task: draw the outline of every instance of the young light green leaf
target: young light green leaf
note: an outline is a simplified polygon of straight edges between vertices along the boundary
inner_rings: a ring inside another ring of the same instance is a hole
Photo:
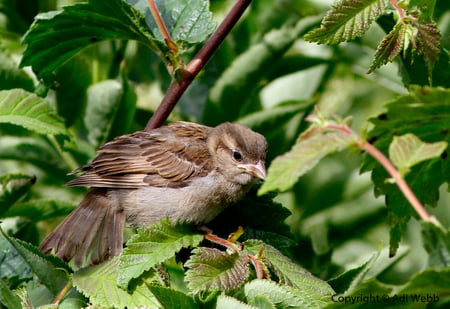
[[[0,91],[0,123],[9,123],[20,126],[32,131],[42,134],[63,135],[68,136],[64,122],[50,106],[50,104],[44,99],[32,93],[27,92],[21,89],[8,90]]]
[[[217,299],[216,305],[215,308],[218,309],[227,309],[231,308],[236,309],[258,309],[256,308],[263,309],[267,309],[264,307],[257,307],[246,304],[233,297],[222,294]]]
[[[323,306],[316,306],[312,304],[306,299],[300,296],[293,293],[293,289],[289,287],[279,285],[272,281],[258,279],[251,281],[244,286],[244,292],[249,304],[256,302],[256,299],[262,296],[264,296],[270,300],[276,308],[323,308]]]
[[[370,73],[388,62],[392,62],[401,52],[408,44],[409,36],[406,35],[407,28],[412,27],[410,24],[402,22],[398,22],[391,31],[381,42],[378,46],[374,56],[374,58],[367,72]]]
[[[383,14],[386,8],[389,4],[389,0],[340,0],[329,10],[323,19],[320,27],[311,31],[305,35],[305,40],[312,42],[316,42],[320,44],[337,44],[345,41],[349,41],[361,36],[365,33],[373,21]]]
[[[149,284],[148,287],[152,293],[157,299],[159,301],[163,308],[177,308],[190,309],[194,309],[199,308],[192,297],[180,291],[170,288],[155,284]]]
[[[163,262],[169,258],[173,257],[180,249],[184,248],[197,246],[203,239],[203,235],[193,232],[191,226],[179,225],[172,225],[169,221],[165,219],[154,224],[147,228],[143,228],[139,229],[137,234],[132,237],[127,243],[127,247],[123,251],[120,257],[118,284],[123,287],[127,287],[130,280],[138,277],[144,272],[149,270],[156,265]]]
[[[449,231],[430,222],[422,222],[422,232],[423,244],[425,248],[429,255],[428,257],[429,261],[428,262],[429,266],[437,269],[448,268],[450,265],[450,233]]]
[[[21,66],[31,66],[38,76],[48,82],[53,80],[53,73],[67,60],[84,48],[99,41],[119,39],[128,40],[135,40],[157,51],[164,49],[165,45],[157,46],[153,35],[146,24],[144,16],[137,10],[124,1],[118,0],[101,1],[97,0],[90,0],[86,3],[82,3],[64,7],[62,10],[39,14],[32,25],[24,36],[23,43],[27,45],[22,58]]]
[[[206,290],[229,290],[241,286],[249,274],[248,256],[243,253],[235,253],[229,254],[226,252],[214,248],[198,247],[193,250],[193,254],[184,266],[189,268],[186,274],[186,279],[189,289],[195,293]]]
[[[268,174],[264,183],[257,194],[261,195],[268,192],[277,190],[280,191],[285,191],[291,188],[297,182],[299,178],[311,169],[325,156],[334,152],[340,151],[348,147],[355,142],[355,136],[338,130],[329,130],[323,127],[312,127],[300,136],[290,151],[275,158],[272,162],[268,170]]]
[[[36,247],[17,239],[7,236],[1,228],[0,231],[3,235],[20,255],[29,266],[34,274],[35,274],[54,295],[58,294],[63,286],[67,283],[68,279],[67,273],[71,269],[59,259],[53,256],[44,256]]]
[[[9,174],[5,175],[0,175],[0,217],[4,213],[18,201],[21,197],[27,193],[36,180],[35,176],[24,175],[18,174]]]
[[[421,141],[417,136],[411,133],[400,136],[394,136],[392,142],[389,147],[389,156],[392,162],[400,171],[403,175],[409,171],[411,167],[421,162],[440,156],[447,147],[447,143],[445,142],[426,143]]]
[[[264,264],[279,278],[280,284],[291,286],[295,291],[295,293],[303,298],[304,302],[313,307],[322,307],[330,301],[330,296],[336,293],[334,291],[328,283],[314,276],[296,263],[295,263],[285,256],[275,248],[258,240],[249,240],[244,243],[245,251],[255,255],[262,251],[261,258]]]
[[[72,277],[74,286],[87,297],[88,297],[93,305],[110,308],[129,308],[146,307],[156,308],[160,306],[155,298],[146,285],[142,282],[134,287],[133,291],[127,291],[117,286],[117,281],[120,271],[118,267],[120,262],[117,256],[98,265],[81,269],[74,273]]]

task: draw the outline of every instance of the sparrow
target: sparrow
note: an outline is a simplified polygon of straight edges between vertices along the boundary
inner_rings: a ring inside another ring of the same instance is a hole
[[[123,232],[125,226],[136,227],[145,227],[166,217],[176,224],[186,224],[201,225],[208,223],[229,205],[241,199],[256,180],[266,178],[265,163],[267,143],[263,136],[240,124],[224,123],[214,128],[199,124],[187,122],[176,122],[160,128],[119,136],[99,148],[97,157],[87,164],[71,172],[70,174],[83,173],[76,178],[69,181],[66,185],[91,187],[78,207],[63,220],[51,234],[44,239],[39,248],[45,254],[53,253],[66,261],[73,259],[77,267],[87,261],[96,264],[120,253],[123,246]]]

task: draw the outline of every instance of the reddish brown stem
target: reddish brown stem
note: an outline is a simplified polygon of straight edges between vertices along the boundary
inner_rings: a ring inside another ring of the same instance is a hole
[[[256,274],[258,279],[265,279],[266,277],[264,273],[263,268],[260,262],[254,255],[248,254],[248,256],[253,265],[255,269]]]
[[[240,18],[251,2],[251,0],[238,0],[214,33],[193,59],[186,67],[186,71],[179,83],[175,80],[173,80],[166,93],[166,94],[157,110],[147,124],[145,130],[149,130],[161,126],[175,106],[181,96],[213,54]]]
[[[58,294],[53,301],[52,304],[57,305],[67,293],[71,290],[73,285],[71,280],[68,281],[68,282]]]
[[[404,16],[404,10],[401,8],[396,0],[390,0],[391,5],[395,8],[399,16],[399,19],[402,19]]]
[[[241,251],[241,250],[237,245],[233,243],[214,234],[210,233],[203,234],[205,238],[214,243],[217,244],[221,245],[227,248],[232,250],[237,253]]]
[[[160,15],[157,7],[154,1],[155,0],[148,0],[148,4],[153,17],[164,38],[165,41],[170,50],[174,51],[178,50],[176,45],[173,41],[167,29],[163,20]]]
[[[339,125],[328,125],[327,127],[331,129],[338,130],[347,134],[352,135],[358,138],[357,145],[362,149],[369,153],[373,157],[381,164],[395,181],[396,184],[399,188],[405,197],[414,209],[418,214],[422,220],[434,223],[435,224],[440,225],[436,218],[427,213],[424,207],[417,198],[408,185],[399,172],[388,159],[387,157],[376,148],[374,146],[358,137],[351,129],[345,126]]]

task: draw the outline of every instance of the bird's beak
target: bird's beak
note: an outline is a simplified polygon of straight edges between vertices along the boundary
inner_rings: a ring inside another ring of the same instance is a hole
[[[260,161],[257,162],[253,164],[242,164],[238,165],[238,167],[243,169],[250,175],[259,179],[264,180],[266,176],[266,171],[265,167],[264,162],[260,160]]]

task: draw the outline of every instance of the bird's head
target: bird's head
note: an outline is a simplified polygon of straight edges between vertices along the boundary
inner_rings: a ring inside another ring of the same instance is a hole
[[[218,169],[229,181],[245,185],[250,183],[256,179],[264,179],[266,175],[265,163],[267,148],[267,143],[265,139],[261,134],[257,133],[242,125],[229,123],[224,123],[212,129],[208,137],[208,148],[215,163]]]

